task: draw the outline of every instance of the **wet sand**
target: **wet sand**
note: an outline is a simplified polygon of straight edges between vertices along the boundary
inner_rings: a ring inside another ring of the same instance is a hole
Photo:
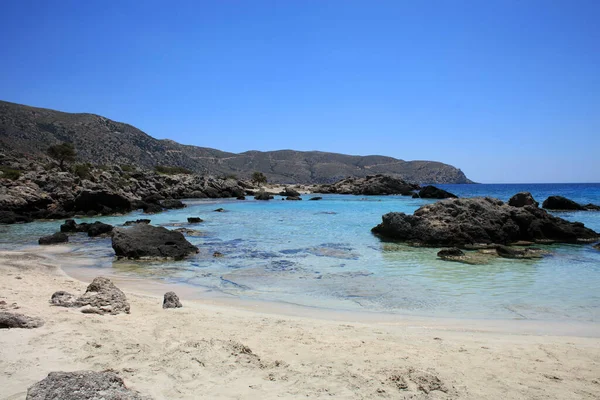
[[[64,249],[59,246],[18,252],[0,252],[0,301],[6,302],[2,309],[45,319],[43,328],[0,330],[0,399],[25,399],[26,389],[52,371],[99,370],[112,369],[125,379],[128,386],[156,399],[346,398],[351,399],[389,398],[394,399],[597,399],[600,389],[600,346],[598,324],[574,324],[533,321],[486,321],[394,316],[372,313],[341,312],[215,296],[205,297],[182,286],[170,286],[160,282],[135,279],[115,279],[115,283],[124,290],[131,304],[131,314],[112,316],[83,314],[77,310],[49,306],[48,299],[58,289],[80,294],[92,278],[81,271],[100,272],[73,268],[68,263],[86,261],[59,256]],[[184,305],[182,309],[162,310],[162,293],[175,287]],[[80,271],[76,278],[65,274],[61,266],[67,271]]]

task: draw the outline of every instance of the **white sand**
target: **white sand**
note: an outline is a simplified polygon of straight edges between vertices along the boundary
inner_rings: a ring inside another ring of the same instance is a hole
[[[83,293],[87,284],[67,276],[39,251],[23,252],[0,252],[0,299],[9,303],[3,308],[26,314],[43,318],[46,323],[42,328],[0,330],[0,399],[24,399],[28,387],[52,371],[112,369],[122,376],[128,386],[156,399],[263,399],[298,398],[372,399],[600,399],[600,340],[596,337],[552,336],[505,333],[514,329],[511,324],[505,328],[484,323],[436,320],[399,319],[395,321],[345,322],[305,317],[280,315],[212,304],[205,301],[190,301],[181,295],[184,309],[162,310],[162,297],[134,293],[127,287],[123,287],[131,304],[131,315],[101,316],[50,306],[48,301],[55,290]]]

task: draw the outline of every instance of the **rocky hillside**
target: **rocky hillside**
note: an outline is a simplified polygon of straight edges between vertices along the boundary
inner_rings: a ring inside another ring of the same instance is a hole
[[[0,101],[0,147],[4,152],[35,157],[42,155],[49,146],[63,142],[74,143],[80,161],[103,165],[133,165],[150,168],[160,165],[184,167],[200,174],[223,175],[236,175],[240,178],[247,178],[254,171],[263,172],[272,183],[331,183],[348,176],[361,177],[377,174],[394,175],[408,181],[422,183],[471,183],[461,170],[446,164],[430,161],[406,161],[384,156],[355,156],[314,151],[306,152],[287,150],[265,152],[251,151],[238,154],[207,148],[185,145],[169,140],[158,140],[130,125],[114,121],[98,115],[83,113],[67,113]]]

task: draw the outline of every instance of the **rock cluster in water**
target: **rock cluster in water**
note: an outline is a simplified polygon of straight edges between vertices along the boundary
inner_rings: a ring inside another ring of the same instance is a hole
[[[244,196],[247,184],[234,179],[221,179],[191,174],[164,175],[151,171],[141,170],[125,171],[119,166],[100,168],[90,168],[88,173],[82,177],[72,172],[56,170],[47,170],[40,164],[35,163],[19,166],[18,161],[13,160],[11,164],[24,171],[18,179],[12,180],[0,177],[0,223],[12,223],[29,222],[35,219],[62,219],[80,215],[107,215],[141,209],[148,213],[154,213],[173,208],[181,208],[185,206],[179,199],[186,198],[220,198]]]
[[[436,199],[457,198],[457,196],[449,192],[431,185],[428,185],[423,188],[413,195],[413,198],[421,198]]]
[[[600,206],[592,204],[582,205],[574,201],[564,197],[560,196],[550,196],[543,202],[542,207],[547,209],[554,210],[567,210],[582,211],[587,210],[598,211],[600,210]]]
[[[380,175],[372,175],[365,178],[356,178],[350,177],[339,181],[333,184],[319,186],[314,191],[320,193],[348,194],[361,195],[391,195],[395,194],[411,196],[414,194],[414,191],[420,189],[419,185],[407,182],[401,179],[390,176],[378,174]]]
[[[487,198],[452,199],[442,200],[436,203],[423,206],[410,215],[396,212],[385,214],[382,218],[382,223],[371,229],[374,233],[384,238],[412,243],[417,245],[432,246],[449,246],[462,247],[478,244],[501,244],[506,245],[524,241],[543,243],[574,243],[595,241],[599,235],[579,222],[570,222],[552,215],[540,208],[534,206],[512,207],[497,199]]]

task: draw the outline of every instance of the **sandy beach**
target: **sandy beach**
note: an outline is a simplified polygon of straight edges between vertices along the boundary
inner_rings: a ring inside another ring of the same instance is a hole
[[[116,283],[126,293],[131,306],[131,314],[105,315],[82,314],[79,310],[51,306],[48,301],[54,291],[63,290],[78,294],[84,291],[88,283],[66,276],[54,258],[48,258],[42,251],[0,252],[0,298],[2,311],[12,311],[43,318],[46,325],[36,329],[0,330],[0,399],[25,399],[27,388],[53,371],[112,370],[124,378],[127,386],[155,399],[240,399],[321,398],[364,399],[379,398],[404,399],[598,399],[600,395],[600,340],[587,330],[586,336],[529,334],[503,325],[451,322],[398,318],[394,321],[353,319],[351,314],[331,320],[319,315],[315,317],[225,305],[203,300],[188,300],[180,293],[184,308],[163,310],[161,296]]]

